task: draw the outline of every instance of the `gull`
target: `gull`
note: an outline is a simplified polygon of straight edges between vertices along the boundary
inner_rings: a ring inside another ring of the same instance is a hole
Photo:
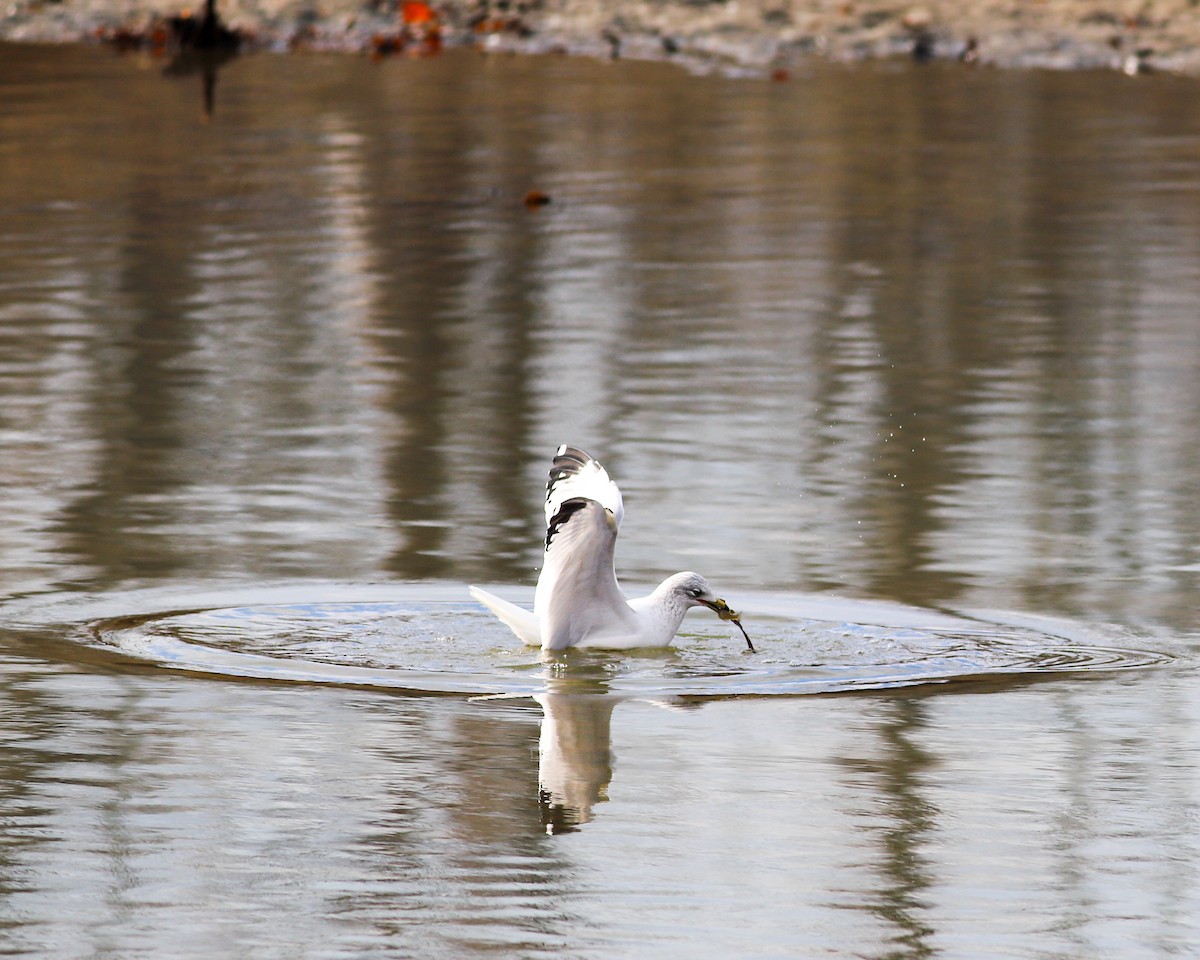
[[[470,595],[491,610],[525,644],[553,652],[573,647],[620,649],[669,647],[687,611],[694,606],[706,607],[739,627],[751,652],[755,650],[738,614],[717,596],[704,576],[686,571],[667,578],[650,595],[627,601],[618,584],[614,567],[614,548],[624,509],[620,490],[601,464],[581,449],[565,445],[559,447],[549,472],[545,509],[547,523],[544,560],[536,588],[532,612],[471,585]]]

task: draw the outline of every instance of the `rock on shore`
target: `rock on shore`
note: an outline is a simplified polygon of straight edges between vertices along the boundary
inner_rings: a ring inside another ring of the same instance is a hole
[[[1156,69],[1200,75],[1200,4],[1189,0],[923,0],[913,3],[878,0],[529,0],[525,2],[454,0],[431,4],[386,0],[218,0],[218,15],[251,46],[280,49],[306,48],[382,52],[430,52],[432,45],[470,43],[492,48],[679,60],[696,68],[724,66],[783,72],[810,57],[847,61],[893,56],[958,58],[1005,67],[1113,68],[1135,73]],[[187,0],[0,0],[0,40],[60,42],[120,38],[135,42],[185,11]]]

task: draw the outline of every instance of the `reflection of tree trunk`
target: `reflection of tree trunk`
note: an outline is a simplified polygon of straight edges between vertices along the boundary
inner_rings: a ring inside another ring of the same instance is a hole
[[[89,398],[97,472],[58,513],[64,551],[92,567],[101,582],[119,581],[151,571],[164,578],[187,566],[189,560],[172,538],[154,535],[176,522],[180,493],[192,480],[184,447],[187,432],[184,428],[192,385],[177,370],[203,333],[201,326],[184,306],[199,290],[190,266],[195,250],[203,248],[202,225],[188,218],[173,219],[169,233],[159,229],[164,209],[170,209],[174,198],[151,182],[129,191],[124,243],[119,253],[120,273],[118,296],[127,303],[106,333],[114,348],[97,354],[95,380],[101,387]],[[154,166],[166,170],[180,161],[169,140],[154,141]]]
[[[924,703],[917,698],[894,700],[894,718],[880,727],[884,750],[882,760],[850,762],[853,767],[867,770],[878,780],[880,795],[891,824],[882,834],[881,869],[885,884],[877,911],[883,920],[899,929],[897,940],[904,945],[886,956],[899,960],[919,960],[933,955],[935,951],[927,940],[935,931],[919,917],[925,906],[922,895],[932,884],[922,848],[934,826],[938,810],[921,795],[924,773],[936,760],[916,745],[914,735],[924,726]]]
[[[440,82],[423,91],[428,109],[395,118],[400,128],[372,136],[364,160],[375,203],[368,209],[368,229],[374,253],[371,267],[379,279],[381,305],[366,334],[387,376],[383,405],[396,416],[397,430],[387,440],[388,507],[405,540],[389,564],[390,572],[406,578],[444,577],[462,568],[460,553],[487,558],[488,576],[528,578],[533,537],[504,528],[499,520],[528,517],[538,506],[520,466],[529,445],[536,381],[530,367],[538,352],[530,334],[540,288],[543,236],[531,228],[520,200],[541,165],[540,142],[526,132],[488,129],[489,117],[474,106],[470,73],[438,70]],[[485,233],[461,230],[462,218],[480,215],[494,193],[512,197],[511,212]],[[480,151],[479,144],[497,136],[512,139],[501,150]],[[396,151],[390,137],[421,145],[421,149]],[[475,517],[488,517],[487,524],[471,525]]]

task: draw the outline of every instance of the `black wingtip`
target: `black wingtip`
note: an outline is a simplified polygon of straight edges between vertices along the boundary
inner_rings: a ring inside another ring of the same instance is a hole
[[[547,501],[551,497],[554,486],[560,480],[566,477],[578,474],[593,459],[586,451],[567,445],[561,445],[557,450],[549,472],[547,484]]]
[[[548,523],[545,544],[546,550],[550,547],[552,539],[565,523],[578,511],[585,508],[591,501],[581,498],[573,498],[563,502]]]
[[[556,465],[561,460],[575,463],[581,466],[585,465],[593,459],[590,454],[579,448],[567,445],[562,445],[557,449],[554,461]]]

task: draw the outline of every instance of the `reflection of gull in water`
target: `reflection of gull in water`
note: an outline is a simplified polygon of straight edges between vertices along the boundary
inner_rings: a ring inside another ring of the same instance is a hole
[[[623,512],[621,492],[598,462],[578,448],[560,446],[549,473],[545,513],[547,521],[546,546],[532,613],[473,586],[470,594],[489,608],[526,644],[542,646],[546,650],[561,650],[570,647],[599,647],[619,649],[670,645],[688,608],[704,605],[743,630],[738,616],[698,573],[684,572],[668,578],[650,595],[627,602],[619,588],[614,571],[614,547]]]
[[[543,821],[549,832],[569,832],[575,825],[591,822],[593,805],[607,799],[606,792],[613,772],[610,739],[611,714],[618,701],[604,694],[573,694],[547,693],[534,697],[544,710],[539,742],[539,796]]]

